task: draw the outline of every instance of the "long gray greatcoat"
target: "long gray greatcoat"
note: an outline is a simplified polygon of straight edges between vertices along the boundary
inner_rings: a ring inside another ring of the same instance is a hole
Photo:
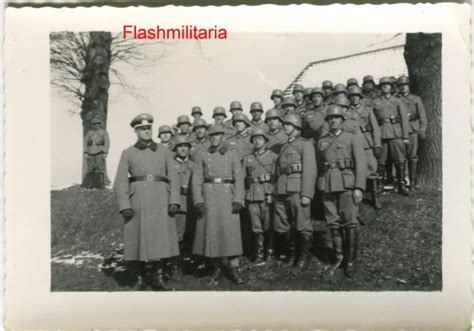
[[[232,202],[244,203],[244,174],[239,155],[234,150],[222,145],[217,151],[211,152],[212,147],[200,151],[196,160],[196,165],[192,177],[193,204],[205,203],[205,213],[203,217],[197,220],[193,250],[194,254],[203,255],[207,257],[217,257],[234,256],[242,254],[242,244],[239,214],[232,214]],[[204,183],[205,178],[231,178],[235,180],[234,184],[228,183]]]
[[[172,164],[173,153],[168,149],[153,142],[147,146],[138,142],[136,144],[123,151],[119,164],[115,180],[114,187],[120,212],[131,207],[135,213],[133,218],[124,224],[124,260],[152,261],[179,255],[177,234],[174,219],[168,215],[168,204],[180,204],[179,179],[175,169]],[[156,181],[136,181],[129,184],[129,176],[140,176],[149,174],[167,177],[170,182]]]

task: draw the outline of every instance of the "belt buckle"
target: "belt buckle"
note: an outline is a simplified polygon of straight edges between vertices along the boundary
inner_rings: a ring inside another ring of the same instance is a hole
[[[215,178],[214,181],[216,183],[222,183],[222,178]]]
[[[154,181],[154,175],[150,174],[149,174],[147,175],[146,176],[146,181],[149,182]]]

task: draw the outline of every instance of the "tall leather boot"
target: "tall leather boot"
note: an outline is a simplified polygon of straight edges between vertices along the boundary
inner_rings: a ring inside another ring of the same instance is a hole
[[[259,266],[265,264],[264,255],[264,237],[263,233],[256,233],[254,234],[255,246],[255,252],[256,258],[254,262],[256,266]]]
[[[383,191],[383,186],[385,183],[385,173],[386,175],[385,169],[385,165],[378,165],[377,171],[379,179],[379,180],[381,183],[382,184],[378,186],[379,190],[379,193],[382,193]]]
[[[221,275],[221,258],[210,258],[209,263],[210,263],[211,275],[211,281],[213,284],[217,284],[219,279]]]
[[[284,251],[286,256],[285,263],[288,266],[293,266],[295,262],[295,260],[296,246],[291,234],[291,230],[285,233],[284,233],[282,237],[284,241]]]
[[[300,235],[301,247],[300,253],[298,259],[296,263],[297,268],[302,270],[307,268],[309,264],[310,260],[310,256],[311,238],[312,240],[311,235],[305,233],[301,233]]]
[[[417,177],[417,166],[418,160],[416,159],[410,159],[409,162],[409,170],[410,188],[411,190],[415,190],[418,188]]]
[[[163,280],[164,268],[164,263],[163,259],[158,261],[154,261],[152,270],[153,270],[149,284],[153,291],[168,291],[168,289],[165,285],[164,278]]]
[[[401,163],[396,165],[397,178],[398,182],[398,193],[399,193],[405,196],[409,196],[409,193],[406,187],[405,176],[405,162],[403,162]]]
[[[144,262],[138,261],[132,261],[128,263],[128,268],[133,271],[137,272],[137,278],[133,286],[132,287],[132,291],[143,291],[146,289],[146,285],[145,281],[146,277],[146,265]]]
[[[221,264],[223,269],[226,273],[229,279],[234,283],[238,285],[243,284],[244,280],[240,277],[238,272],[237,267],[233,267],[230,263],[229,259],[225,257],[223,257],[221,261]]]
[[[340,229],[331,229],[331,235],[333,243],[333,247],[335,254],[335,259],[332,267],[331,270],[335,270],[339,268],[341,265],[344,259],[343,248],[343,241],[342,230]]]
[[[371,182],[370,189],[371,187],[371,193],[373,205],[375,209],[380,209],[383,207],[382,206],[379,195],[379,182],[378,178],[373,178],[368,180]]]
[[[354,273],[354,266],[357,255],[358,241],[358,229],[355,227],[346,229],[347,252],[346,261],[344,268],[344,272],[346,277],[351,278]]]
[[[274,255],[273,242],[274,232],[273,234],[273,229],[270,229],[264,232],[264,250],[265,262],[270,263],[272,262]]]

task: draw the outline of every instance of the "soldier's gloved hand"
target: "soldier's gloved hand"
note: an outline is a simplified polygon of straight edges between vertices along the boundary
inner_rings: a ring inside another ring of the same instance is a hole
[[[363,198],[363,192],[359,189],[355,188],[357,189],[354,189],[352,195],[354,204],[358,205],[362,200]]]
[[[382,153],[382,147],[375,147],[374,150],[374,154],[375,158],[378,158],[376,159],[380,158],[380,157]]]
[[[410,144],[410,143],[409,139],[403,139],[402,142],[406,145]]]
[[[84,157],[87,159],[89,156],[89,154],[88,153],[84,153]]]
[[[126,209],[120,212],[125,222],[126,222],[132,219],[135,214],[133,210],[134,209]]]
[[[418,134],[420,138],[420,139],[425,140],[426,138],[426,133],[424,132],[419,132]]]
[[[232,202],[232,213],[235,214],[239,213],[243,207],[241,203],[237,202]]]
[[[179,205],[177,204],[170,204],[168,208],[168,214],[173,217],[178,211],[179,209]]]
[[[205,212],[205,207],[204,203],[199,203],[194,206],[194,207],[197,217],[199,218],[203,216]]]
[[[301,205],[304,207],[309,206],[311,202],[311,199],[307,197],[303,196],[302,198],[301,196]]]

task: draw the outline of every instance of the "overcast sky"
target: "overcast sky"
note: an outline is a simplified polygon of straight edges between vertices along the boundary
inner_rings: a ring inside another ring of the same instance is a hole
[[[113,180],[121,151],[135,142],[135,135],[129,124],[131,118],[142,112],[150,112],[155,118],[155,136],[158,125],[173,123],[179,114],[190,114],[191,106],[200,105],[207,119],[215,106],[223,106],[228,109],[230,102],[235,100],[242,101],[246,113],[252,101],[261,101],[267,110],[272,104],[269,96],[273,88],[285,89],[309,62],[342,56],[404,43],[404,35],[396,36],[390,35],[311,34],[307,33],[291,34],[248,34],[240,33],[228,35],[228,40],[182,41],[169,45],[155,45],[147,47],[146,51],[151,57],[165,52],[165,57],[157,65],[146,68],[119,67],[125,78],[139,89],[144,101],[138,100],[116,86],[111,86],[109,107],[108,128],[111,139],[111,146],[108,162],[109,175]],[[79,109],[75,108],[51,89],[51,106],[52,188],[66,187],[81,182],[82,128],[80,117],[78,113]],[[367,74],[371,74],[372,62],[368,61],[359,65],[367,67]]]

